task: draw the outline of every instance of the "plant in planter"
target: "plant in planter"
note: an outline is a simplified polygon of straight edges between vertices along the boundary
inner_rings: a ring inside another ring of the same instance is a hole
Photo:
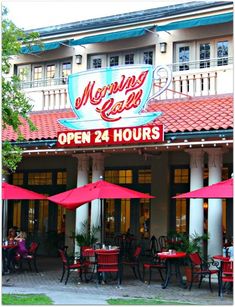
[[[75,237],[76,242],[80,247],[83,246],[91,246],[98,241],[97,240],[96,234],[99,232],[100,228],[101,227],[94,227],[96,226],[89,227],[88,221],[85,221],[82,225],[82,230],[80,233],[74,234],[73,235],[74,239]]]

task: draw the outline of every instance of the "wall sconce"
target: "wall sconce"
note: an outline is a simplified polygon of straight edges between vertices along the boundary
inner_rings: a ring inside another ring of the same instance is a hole
[[[75,60],[76,64],[82,64],[82,56],[83,55],[79,54],[75,56]]]
[[[160,45],[160,52],[162,53],[166,53],[167,45],[167,43],[165,42],[161,42]]]

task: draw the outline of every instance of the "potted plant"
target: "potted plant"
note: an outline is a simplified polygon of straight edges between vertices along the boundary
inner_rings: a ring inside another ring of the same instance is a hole
[[[86,222],[82,223],[82,228],[81,232],[77,233],[78,234],[73,234],[74,239],[75,237],[76,242],[80,247],[83,246],[91,246],[98,241],[97,240],[96,234],[99,232],[100,228],[95,226],[89,227],[88,221],[84,221]]]

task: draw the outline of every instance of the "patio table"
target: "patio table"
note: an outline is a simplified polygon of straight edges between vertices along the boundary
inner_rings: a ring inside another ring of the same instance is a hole
[[[180,271],[180,260],[186,257],[186,253],[184,252],[162,252],[156,254],[160,257],[159,258],[166,261],[166,276],[164,281],[162,285],[163,290],[164,289],[169,285],[171,278],[171,276],[175,274],[176,278],[180,283],[181,286],[185,288],[187,287],[185,283],[183,281],[182,275]],[[175,269],[173,272],[173,265]]]

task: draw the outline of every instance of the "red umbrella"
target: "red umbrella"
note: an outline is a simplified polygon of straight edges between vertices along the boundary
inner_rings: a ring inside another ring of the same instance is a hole
[[[177,199],[192,198],[233,198],[233,178],[226,180],[213,184],[209,186],[205,187],[186,193],[185,193],[172,197]]]
[[[5,182],[3,182],[2,185],[2,199],[5,200],[14,200],[39,199],[47,199],[47,197],[42,194],[37,193],[21,187],[9,184]]]
[[[82,205],[96,199],[107,199],[130,198],[155,198],[153,196],[143,193],[130,189],[114,184],[108,182],[103,180],[100,180],[95,182],[87,184],[81,187],[78,187],[74,189],[48,197],[49,200],[61,205],[62,205],[68,209],[73,209],[77,208]]]

